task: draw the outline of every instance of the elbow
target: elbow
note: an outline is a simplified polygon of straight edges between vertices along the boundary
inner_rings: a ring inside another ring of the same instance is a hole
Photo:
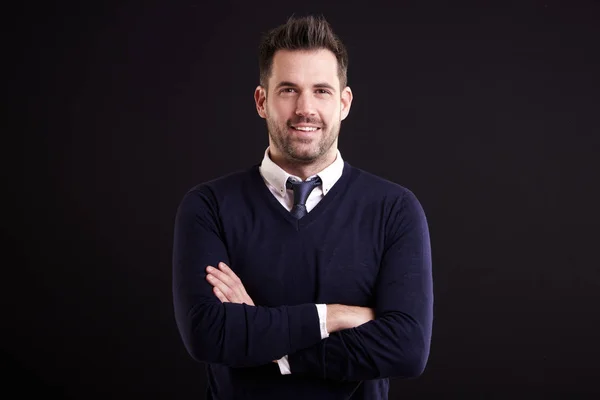
[[[199,311],[199,307],[193,307],[190,312],[182,313],[176,313],[176,320],[178,329],[185,348],[192,359],[198,362],[211,363],[222,363],[222,336],[219,331],[221,330],[219,324],[206,324],[202,322],[207,320]],[[219,307],[213,307],[213,312],[218,310]]]
[[[415,344],[401,354],[397,359],[394,370],[388,375],[405,379],[414,379],[420,377],[425,370],[429,356],[429,345],[422,342],[421,343]]]
[[[388,358],[379,363],[372,364],[363,369],[357,369],[349,371],[339,379],[347,381],[358,381],[388,378],[407,379],[415,379],[419,377],[423,374],[427,363],[428,355],[427,351],[422,351],[416,348],[405,350],[398,349],[398,352],[387,352]]]
[[[203,341],[202,338],[197,338],[190,334],[188,338],[183,338],[183,342],[186,349],[189,355],[194,361],[206,363],[220,363],[222,362],[221,358],[217,352],[218,347],[211,344],[206,341]]]
[[[410,321],[406,321],[401,325],[402,329],[398,330],[396,336],[397,347],[393,346],[396,350],[390,352],[393,359],[391,371],[386,375],[404,379],[414,379],[420,377],[425,371],[429,357],[431,342],[431,323],[418,324],[412,317]]]
[[[427,355],[421,355],[405,361],[398,372],[400,377],[407,379],[413,379],[417,378],[421,376],[425,370],[428,358]]]
[[[225,305],[212,303],[210,304],[198,304],[192,307],[189,312],[182,313],[176,317],[180,334],[185,347],[191,358],[195,361],[210,364],[218,364],[233,367],[245,367],[258,365],[257,357],[244,350],[248,347],[243,330],[230,327],[229,332],[238,332],[237,335],[226,335],[225,310]],[[246,320],[241,315],[234,315],[231,319],[241,321]],[[235,314],[235,309],[230,308],[229,312]],[[240,307],[234,307],[240,311]]]
[[[189,329],[185,330],[180,329],[180,332],[183,343],[186,350],[189,355],[194,361],[208,363],[219,363],[222,361],[219,353],[219,346],[211,342],[209,337],[195,333],[194,334],[194,329]]]

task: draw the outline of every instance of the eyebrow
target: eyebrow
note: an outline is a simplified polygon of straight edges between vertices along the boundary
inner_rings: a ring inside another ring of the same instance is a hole
[[[276,88],[285,87],[299,87],[295,83],[287,81],[281,81],[283,82],[279,82],[276,86]],[[314,88],[326,88],[335,91],[335,88],[331,85],[325,82],[321,82],[313,85]]]

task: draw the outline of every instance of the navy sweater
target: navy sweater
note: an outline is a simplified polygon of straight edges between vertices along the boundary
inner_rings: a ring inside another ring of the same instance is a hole
[[[423,372],[429,354],[433,313],[433,299],[430,244],[427,223],[422,207],[412,192],[403,187],[346,164],[341,178],[309,214],[297,221],[274,197],[260,175],[258,165],[194,187],[183,198],[177,211],[174,236],[173,271],[174,310],[179,331],[187,350],[194,359],[207,364],[208,380],[208,399],[388,399],[389,377],[414,378]],[[375,309],[376,319],[358,327],[331,333],[327,339],[321,339],[316,307],[317,303],[367,306]],[[207,264],[215,266],[221,261],[227,263],[239,277],[256,306],[220,302],[212,292],[212,286],[205,280]],[[291,375],[282,375],[273,360],[289,355]]]

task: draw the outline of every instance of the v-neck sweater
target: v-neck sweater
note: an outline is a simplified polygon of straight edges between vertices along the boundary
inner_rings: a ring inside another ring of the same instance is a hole
[[[194,359],[208,364],[208,399],[305,399],[386,399],[390,377],[412,378],[423,373],[429,353],[433,314],[433,298],[429,233],[425,214],[415,195],[406,188],[345,163],[342,176],[310,213],[298,220],[276,200],[261,177],[258,165],[195,186],[184,195],[176,214],[173,256],[173,290],[176,322],[187,350]],[[367,306],[375,309],[376,319],[355,328],[330,333],[329,338],[321,339],[316,303]],[[223,261],[237,274],[255,305],[220,303],[206,279],[206,267]],[[291,375],[282,375],[273,360],[289,356]]]

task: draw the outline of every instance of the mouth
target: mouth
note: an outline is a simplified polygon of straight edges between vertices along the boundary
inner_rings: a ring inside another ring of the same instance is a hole
[[[321,129],[320,127],[314,126],[292,126],[294,125],[290,126],[290,129],[301,132],[307,132],[305,133],[315,132]]]

